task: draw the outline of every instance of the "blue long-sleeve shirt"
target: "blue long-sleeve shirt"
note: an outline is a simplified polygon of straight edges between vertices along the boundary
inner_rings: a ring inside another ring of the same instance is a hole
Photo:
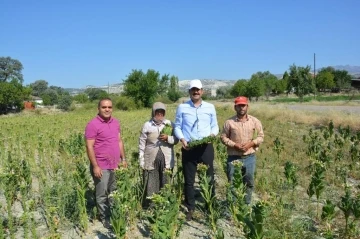
[[[203,101],[200,106],[196,107],[191,100],[179,105],[176,112],[175,127],[174,131],[175,135],[179,140],[183,138],[188,142],[195,140],[199,140],[212,134],[216,136],[219,132],[219,128],[217,120],[216,111],[214,105]]]

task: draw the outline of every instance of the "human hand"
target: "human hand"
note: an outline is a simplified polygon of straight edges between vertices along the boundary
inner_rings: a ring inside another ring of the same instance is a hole
[[[242,152],[246,152],[247,150],[253,146],[253,142],[249,142],[247,143],[236,143],[234,146],[234,148]]]
[[[122,166],[125,168],[127,168],[128,165],[126,160],[122,160]]]
[[[181,140],[182,146],[182,148],[186,150],[189,150],[188,145],[185,139],[183,139]]]
[[[250,149],[250,148],[254,146],[254,143],[252,141],[242,144],[243,151],[245,152]]]
[[[93,172],[95,177],[100,179],[102,176],[102,170],[99,166],[95,166],[94,168],[93,166]]]
[[[168,135],[164,134],[160,134],[159,139],[165,142],[167,142],[168,139]]]

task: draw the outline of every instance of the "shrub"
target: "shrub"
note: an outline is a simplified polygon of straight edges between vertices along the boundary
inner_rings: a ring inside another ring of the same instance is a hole
[[[174,102],[166,96],[159,96],[153,101],[156,102],[161,102],[165,104],[171,104]]]
[[[120,110],[128,111],[137,109],[137,106],[133,99],[123,96],[122,96],[118,98],[115,104],[116,108]]]
[[[72,102],[72,99],[70,95],[65,94],[61,96],[59,100],[57,108],[67,111],[69,110]]]

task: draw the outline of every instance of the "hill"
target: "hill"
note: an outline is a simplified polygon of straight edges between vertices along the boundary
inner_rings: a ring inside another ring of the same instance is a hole
[[[90,85],[86,86],[83,88],[68,88],[64,89],[66,90],[71,93],[70,94],[74,95],[82,93],[87,89],[91,88],[95,88],[104,90],[109,93],[113,93],[117,94],[122,92],[124,87],[123,83],[118,83],[116,84],[107,85],[99,86],[94,86]],[[221,87],[230,87],[234,85],[236,81],[232,80],[226,80],[206,79],[201,79],[203,86],[203,87],[206,91],[210,91],[212,92]],[[190,80],[180,80],[179,83],[179,89],[182,91],[187,91]]]
[[[104,90],[109,93],[113,93],[117,94],[122,92],[124,87],[123,83],[119,83],[115,84],[99,86],[95,86],[89,85],[82,88],[65,88],[70,94],[75,95],[83,92],[89,88],[96,88]],[[229,80],[209,79],[201,79],[203,86],[204,90],[211,92],[211,94],[214,94],[218,88],[223,87],[231,87],[235,84],[236,80]],[[349,72],[354,78],[360,77],[360,66],[342,65],[337,65],[335,66],[331,66],[338,70],[345,70]],[[190,80],[179,80],[179,89],[182,91],[186,91],[189,84]],[[279,78],[277,79],[282,79],[283,74],[274,74]],[[321,68],[317,69],[318,72]]]

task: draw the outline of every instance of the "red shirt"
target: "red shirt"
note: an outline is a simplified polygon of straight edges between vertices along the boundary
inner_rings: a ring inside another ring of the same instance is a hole
[[[96,159],[98,166],[102,169],[116,169],[120,161],[120,149],[119,144],[120,124],[118,120],[112,117],[111,117],[109,121],[105,121],[98,115],[87,124],[85,131],[85,139],[95,139],[94,148]]]

